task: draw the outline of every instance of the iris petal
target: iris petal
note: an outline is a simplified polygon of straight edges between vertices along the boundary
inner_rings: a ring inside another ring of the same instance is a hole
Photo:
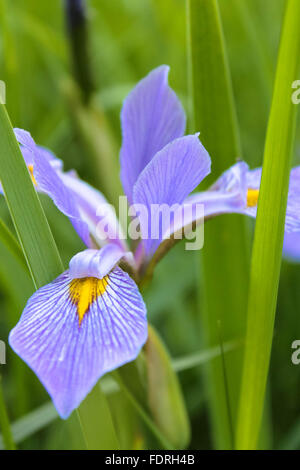
[[[185,126],[185,113],[175,93],[168,85],[168,79],[169,67],[164,65],[153,70],[142,80],[137,85],[128,96],[125,101],[122,110],[121,117],[123,140],[120,154],[121,166],[121,178],[124,190],[130,202],[132,202],[132,195],[133,187],[138,177],[141,172],[159,150],[176,138],[180,137],[184,134]]]
[[[296,231],[300,231],[300,166],[292,168],[290,175],[290,178],[287,204],[285,224],[285,232],[287,233]],[[253,190],[258,189],[259,191],[261,180],[262,171],[261,167],[256,169],[252,170],[247,173],[247,187]],[[257,206],[250,207],[245,207],[245,214],[256,217],[257,210]]]
[[[300,231],[296,231],[298,232],[293,232],[285,233],[284,241],[283,246],[283,254],[289,261],[296,262],[300,262]]]
[[[196,192],[185,199],[184,205],[194,210],[186,210],[187,214],[190,214],[190,219],[185,220],[185,225],[191,226],[191,223],[197,223],[196,213],[195,208],[197,204],[203,204],[204,208],[204,219],[227,213],[238,213],[247,215],[255,218],[257,213],[257,207],[262,171],[261,167],[250,171],[246,162],[238,162],[221,175],[221,176],[209,190],[204,192]],[[298,244],[300,229],[300,167],[296,167],[291,170],[286,216],[285,231],[284,253],[295,260],[299,258],[299,254],[300,250]],[[175,213],[174,221],[171,232],[184,228],[181,224],[181,208],[178,209],[178,218]]]
[[[175,140],[159,151],[142,172],[134,188],[133,198],[135,206],[139,204],[147,209],[139,216],[145,251],[148,256],[152,254],[159,245],[164,233],[167,231],[172,221],[172,209],[170,218],[164,216],[160,222],[159,212],[163,205],[171,209],[174,205],[181,205],[190,192],[209,174],[211,162],[207,152],[200,142],[197,135],[190,135]],[[153,237],[153,233],[157,234],[156,238]]]
[[[92,246],[87,223],[81,219],[79,211],[74,200],[74,196],[67,186],[63,182],[57,170],[53,164],[53,155],[44,149],[36,145],[29,132],[19,129],[15,129],[15,133],[18,141],[23,146],[22,150],[26,163],[33,165],[33,174],[39,190],[47,194],[53,201],[60,211],[66,215],[70,220],[74,228],[83,241],[88,246]]]
[[[125,252],[116,245],[112,244],[108,244],[99,250],[89,249],[75,255],[71,260],[69,266],[69,271],[72,278],[96,277],[101,279],[107,275],[122,258],[134,268],[134,259],[131,252]]]
[[[114,208],[107,201],[100,191],[97,190],[87,183],[81,180],[77,176],[75,173],[63,173],[61,177],[65,185],[71,190],[82,220],[87,223],[90,232],[97,243],[98,246],[102,246],[108,242],[116,244],[125,251],[127,250],[127,245],[124,233],[118,220]]]
[[[68,270],[51,283],[38,290],[29,300],[19,322],[10,334],[9,341],[12,348],[34,371],[49,393],[61,417],[67,418],[86,396],[102,375],[136,358],[147,337],[146,308],[136,285],[132,279],[117,266],[106,278],[105,286],[93,296],[91,286],[96,280],[87,284],[88,291],[80,291],[80,295],[87,295],[86,299],[81,300],[80,308],[72,287],[72,281]]]

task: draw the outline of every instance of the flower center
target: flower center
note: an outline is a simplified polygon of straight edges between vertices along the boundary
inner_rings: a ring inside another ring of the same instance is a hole
[[[33,173],[33,164],[29,164],[28,167],[28,169],[30,173],[32,180],[33,183],[36,187],[37,185],[37,183]]]
[[[259,189],[255,189],[249,188],[247,192],[247,207],[256,207],[258,202],[259,193]]]
[[[92,303],[101,295],[105,292],[107,287],[108,283],[109,276],[105,276],[102,280],[94,277],[88,277],[75,279],[70,283],[69,290],[70,294],[71,302],[77,306],[77,312],[79,320],[79,326],[80,326],[84,316],[88,311]]]

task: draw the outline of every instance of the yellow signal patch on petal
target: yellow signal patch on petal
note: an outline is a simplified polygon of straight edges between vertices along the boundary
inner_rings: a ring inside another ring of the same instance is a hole
[[[28,167],[32,180],[33,183],[36,187],[37,185],[37,183],[33,173],[33,164],[29,164]]]
[[[247,192],[247,207],[256,207],[258,202],[259,193],[259,189],[253,189],[249,188]]]
[[[107,287],[108,283],[109,276],[105,276],[102,280],[94,277],[89,277],[74,279],[71,283],[69,289],[71,299],[72,303],[77,306],[77,312],[79,320],[79,325],[81,325],[84,315],[88,312],[89,308],[94,301],[101,295],[105,292]]]

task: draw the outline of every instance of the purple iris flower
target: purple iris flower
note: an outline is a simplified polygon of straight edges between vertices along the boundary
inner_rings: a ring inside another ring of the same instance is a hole
[[[145,264],[161,242],[168,227],[164,227],[160,238],[153,240],[144,237],[134,256],[129,250],[127,243],[120,235],[119,225],[114,213],[101,193],[79,179],[73,172],[64,173],[60,162],[48,152],[36,145],[28,132],[16,128],[15,132],[37,190],[48,194],[60,210],[68,216],[75,229],[88,248],[71,259],[69,269],[51,283],[41,288],[30,298],[18,323],[9,336],[10,345],[21,358],[32,368],[49,393],[60,415],[65,418],[76,408],[102,375],[136,358],[147,338],[146,308],[136,283],[119,265],[129,267],[134,272],[137,268],[137,251]],[[168,67],[162,66],[153,71],[137,85],[125,101],[122,112],[123,145],[121,151],[121,178],[129,202],[149,208],[154,204],[180,205],[210,171],[210,158],[196,135],[183,136],[185,128],[185,113],[173,90],[168,85]],[[141,233],[146,235],[147,229],[145,217],[140,217]],[[98,236],[102,226],[104,236]]]
[[[196,135],[183,136],[185,128],[185,113],[177,97],[168,84],[168,66],[160,66],[142,79],[125,100],[121,115],[123,141],[120,155],[122,184],[129,203],[147,210],[138,212],[141,237],[133,253],[124,237],[115,213],[102,194],[78,178],[74,172],[65,173],[59,160],[46,150],[36,145],[28,132],[18,129],[14,130],[37,190],[48,194],[59,209],[68,217],[88,249],[72,257],[67,270],[51,283],[39,289],[29,300],[17,325],[10,333],[9,342],[13,349],[35,372],[49,393],[60,415],[65,418],[78,406],[102,375],[136,358],[147,338],[146,307],[135,282],[128,272],[138,277],[167,238],[183,228],[198,223],[196,207],[199,203],[204,205],[205,219],[224,213],[243,213],[255,217],[260,183],[260,170],[249,171],[245,162],[238,163],[224,173],[208,191],[189,195],[210,172],[210,157]],[[295,202],[299,195],[293,181],[298,177],[293,171],[287,215],[287,230],[296,231],[300,229]],[[158,211],[161,205],[178,206],[171,220],[156,227],[158,218],[149,218],[150,210]],[[181,218],[183,205],[190,207],[189,218]],[[156,239],[152,238],[153,229],[160,234]]]

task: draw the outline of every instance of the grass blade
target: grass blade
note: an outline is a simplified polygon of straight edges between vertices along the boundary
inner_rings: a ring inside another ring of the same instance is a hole
[[[296,0],[288,0],[287,5],[281,39],[272,103],[267,132],[261,185],[251,265],[250,284],[248,307],[248,320],[245,355],[238,424],[236,439],[236,447],[240,449],[251,449],[256,448],[262,415],[272,342],[281,260],[284,231],[285,212],[286,208],[296,115],[296,108],[291,99],[291,86],[299,71],[300,59],[300,2]]]
[[[240,146],[229,70],[218,4],[216,0],[187,0],[188,24],[188,43],[190,55],[190,66],[195,130],[199,130],[202,142],[212,157],[212,182],[240,156]],[[220,342],[220,335],[225,343],[244,336],[245,327],[248,275],[248,254],[245,233],[244,220],[238,216],[218,217],[205,226],[205,244],[203,250],[203,273],[204,281],[201,287],[201,298],[205,296],[203,308],[203,324],[206,337],[206,347],[216,347]],[[228,394],[224,380],[224,365],[221,357],[216,358],[209,366],[207,380],[209,401],[214,438],[216,446],[224,449],[232,447],[232,436],[227,396],[229,396],[233,424],[236,420],[238,397],[242,366],[242,350],[229,352],[226,367],[226,374],[228,382]]]

